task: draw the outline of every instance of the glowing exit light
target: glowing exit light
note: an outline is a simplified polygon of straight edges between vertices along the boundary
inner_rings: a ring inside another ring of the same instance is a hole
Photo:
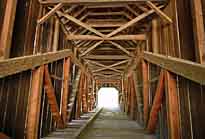
[[[107,88],[101,88],[98,93],[98,107],[111,108],[115,108],[119,106],[119,93],[117,89],[113,88],[109,88],[111,87]]]

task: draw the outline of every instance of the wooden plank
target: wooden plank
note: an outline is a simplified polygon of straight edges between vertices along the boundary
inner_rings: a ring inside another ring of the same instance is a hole
[[[195,1],[191,1],[192,8],[193,22],[193,27],[194,29],[193,34],[194,32],[195,46],[197,62],[202,63],[204,64],[205,60],[204,56],[205,54],[204,45],[205,47],[205,38],[204,31],[205,33],[204,25],[203,16],[202,1],[200,0],[193,0]]]
[[[133,35],[120,35],[112,37],[107,37],[109,38],[105,37],[100,37],[92,35],[67,35],[66,38],[68,40],[146,40],[146,35],[144,34],[137,34]]]
[[[63,3],[60,3],[58,4],[45,15],[40,19],[36,22],[38,22],[38,24],[42,24],[52,16],[65,5],[61,4]]]
[[[53,87],[51,78],[49,72],[48,65],[46,65],[44,69],[45,74],[44,79],[44,86],[45,90],[48,100],[48,102],[50,106],[50,110],[52,114],[53,119],[57,122],[57,126],[60,128],[64,128],[65,126],[65,124],[60,114],[60,112],[56,98],[55,93],[54,87]]]
[[[65,124],[68,120],[68,115],[67,111],[68,107],[67,109],[69,94],[70,96],[69,88],[70,70],[71,64],[71,60],[69,57],[64,59],[63,72],[63,80],[62,84],[63,82],[62,89],[63,87],[62,97],[61,112],[63,121]]]
[[[164,19],[170,23],[173,23],[172,19],[166,15],[163,11],[159,10],[161,9],[159,8],[152,3],[151,1],[147,1],[147,5],[151,8],[154,9],[157,14],[163,19]]]
[[[158,36],[159,38],[158,31],[158,22],[157,24],[158,20],[157,19],[153,19],[152,22],[152,49],[153,53],[159,53],[159,43]]]
[[[49,0],[43,1],[45,0],[40,0],[38,1],[42,4],[54,4],[59,3],[74,4],[104,4],[109,3],[113,4],[118,3],[116,4],[122,3],[126,3],[126,4],[130,3],[132,4],[136,2],[136,3],[141,2],[145,2],[148,0],[68,0],[70,1],[66,0]],[[165,2],[168,0],[151,0],[149,1],[156,2]]]
[[[178,98],[177,89],[176,80],[175,80],[173,75],[167,71],[166,73],[167,87],[168,104],[168,114],[170,129],[170,135],[171,135],[170,139],[178,139],[182,138],[180,136],[180,131],[181,131],[179,123],[180,122],[179,111],[179,102]]]
[[[144,52],[144,54],[143,58],[149,62],[157,65],[167,70],[183,77],[193,81],[199,83],[203,85],[205,85],[205,66],[201,64],[195,63],[197,62],[193,62],[186,60],[184,60],[179,58],[175,58],[170,56],[166,56],[158,54],[154,54],[149,52]]]
[[[65,14],[59,11],[58,12],[57,11],[58,15],[62,16],[73,22],[82,27],[83,27],[88,30],[96,34],[97,35],[101,36],[102,37],[106,36],[95,29],[91,27],[85,23],[84,23],[72,16],[68,14]]]
[[[107,35],[106,36],[106,37],[110,37],[118,33],[131,26],[145,18],[150,15],[154,13],[154,10],[153,9],[140,15],[128,22],[122,26],[118,28],[112,32]],[[161,6],[157,8],[161,8],[164,6]]]
[[[57,18],[55,21],[55,27],[54,32],[53,43],[52,50],[55,52],[58,50],[59,38],[60,33],[59,35],[60,26],[60,22]]]
[[[27,139],[37,139],[38,137],[39,120],[40,116],[40,110],[41,100],[42,88],[43,82],[44,66],[42,66],[32,71],[32,76],[31,89],[29,99],[28,110],[27,127]]]
[[[82,57],[86,59],[97,60],[103,60],[101,59],[106,60],[111,60],[109,59],[114,60],[116,60],[129,59],[130,57],[126,55],[86,55],[88,56],[84,56]]]
[[[50,52],[42,54],[26,56],[9,59],[4,60],[0,61],[0,78],[10,75],[14,74],[31,69],[32,69],[41,65],[50,63],[57,60],[62,59],[71,55],[73,53],[69,50],[61,50],[63,51],[51,52]]]
[[[131,53],[120,45],[114,42],[110,41],[108,42],[110,43],[118,48],[129,56],[132,56]]]
[[[105,41],[100,41],[98,42],[92,46],[87,49],[86,51],[79,55],[82,56],[83,56],[90,52],[98,46],[104,42]]]
[[[77,102],[76,113],[76,117],[74,118],[79,119],[80,118],[82,110],[81,112],[81,110],[82,106],[81,108],[82,102],[82,95],[84,83],[85,78],[85,74],[83,73],[81,73],[80,80],[80,82],[78,90],[79,90],[77,96]]]
[[[148,112],[149,97],[149,78],[148,74],[149,74],[148,68],[148,64],[143,60],[142,61],[142,68],[143,84],[143,101],[144,107],[143,105],[144,115],[144,124],[146,125],[148,120],[148,116],[149,110]]]
[[[158,113],[161,107],[163,96],[165,90],[164,89],[164,82],[165,72],[162,70],[161,70],[159,79],[157,87],[155,94],[154,100],[153,103],[150,114],[148,123],[147,127],[147,131],[150,133],[154,133],[157,125]]]
[[[5,13],[3,21],[2,30],[0,38],[0,59],[5,59],[9,58],[10,54],[10,51],[12,39],[13,30],[15,18],[16,13],[17,1],[19,0],[7,0],[6,3]]]

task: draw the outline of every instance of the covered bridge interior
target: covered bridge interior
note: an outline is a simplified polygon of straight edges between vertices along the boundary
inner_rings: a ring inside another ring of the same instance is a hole
[[[0,0],[0,139],[62,139],[81,138],[82,134],[89,132],[88,139],[187,139],[205,139],[205,133],[205,85],[205,37],[204,32],[205,0],[200,0]],[[97,108],[97,93],[101,87],[115,87],[119,92],[120,113]],[[122,131],[108,125],[113,130],[112,134],[98,129],[94,136],[94,127],[101,124],[107,125],[110,120],[119,125]],[[79,127],[72,127],[76,122]],[[82,119],[83,115],[89,118]],[[136,125],[140,128],[135,131]]]

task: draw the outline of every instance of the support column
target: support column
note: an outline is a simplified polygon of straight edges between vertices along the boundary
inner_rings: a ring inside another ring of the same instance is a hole
[[[15,19],[17,3],[18,0],[7,0],[6,6],[5,13],[3,21],[2,31],[0,35],[0,59],[5,59],[9,58],[10,54],[10,51],[12,39],[13,30]]]
[[[82,106],[82,96],[83,88],[84,80],[85,76],[84,73],[81,73],[80,82],[78,90],[77,98],[77,102],[76,117],[74,118],[79,119],[80,118]]]
[[[193,22],[194,32],[195,44],[196,56],[197,62],[202,63],[204,64],[205,60],[204,55],[205,57],[205,37],[204,33],[205,33],[204,27],[203,14],[202,5],[202,1],[200,0],[193,0],[191,1],[192,9]]]
[[[148,112],[149,96],[149,84],[148,79],[149,81],[148,77],[149,79],[148,73],[149,75],[148,70],[148,65],[143,59],[142,62],[142,66],[143,82],[143,96],[144,112],[144,123],[146,126],[148,118],[148,113],[150,112]]]
[[[63,90],[62,95],[61,108],[61,112],[62,118],[64,123],[66,123],[68,119],[68,115],[67,110],[68,103],[69,93],[70,95],[69,90],[69,85],[70,73],[70,69],[71,61],[69,56],[68,58],[66,58],[64,59],[63,72]]]
[[[169,139],[180,139],[180,128],[179,121],[180,123],[179,112],[179,102],[178,98],[177,91],[176,81],[173,75],[167,71],[166,73],[167,85],[167,89],[168,105],[168,115],[170,130],[171,138]]]
[[[32,71],[32,76],[31,89],[29,99],[28,112],[27,129],[27,139],[37,139],[38,137],[38,130],[39,124],[40,110],[41,100],[42,90],[43,82],[44,66],[42,66]]]

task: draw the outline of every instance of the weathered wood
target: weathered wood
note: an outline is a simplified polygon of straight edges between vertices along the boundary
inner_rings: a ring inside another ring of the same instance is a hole
[[[155,130],[157,125],[158,113],[160,109],[162,102],[164,91],[164,85],[165,87],[164,83],[165,73],[163,70],[161,70],[159,79],[157,87],[155,94],[154,100],[151,110],[148,123],[147,128],[148,132],[150,133],[154,133]]]
[[[63,87],[62,97],[61,112],[63,121],[65,124],[68,120],[68,115],[67,111],[68,99],[70,94],[69,89],[69,85],[70,73],[71,61],[69,57],[64,59],[63,72],[63,80],[62,84],[63,83],[62,87]]]
[[[147,1],[147,5],[153,9],[154,9],[157,14],[161,17],[166,20],[170,23],[172,23],[173,22],[171,18],[167,16],[164,12],[159,9],[161,8],[159,8],[152,3],[151,1]]]
[[[26,138],[29,139],[37,139],[38,137],[39,120],[40,114],[41,98],[43,82],[44,66],[42,66],[32,71],[32,76],[31,89],[29,99],[28,111],[27,126],[27,133]]]
[[[175,58],[170,56],[166,56],[158,54],[154,54],[149,52],[144,52],[144,59],[151,63],[155,64],[169,71],[186,78],[188,79],[204,85],[205,85],[205,66],[197,63],[182,59],[178,58]]]
[[[152,49],[153,53],[159,53],[159,42],[158,37],[159,39],[158,30],[158,25],[157,21],[158,23],[157,19],[153,19],[152,22]]]
[[[119,35],[112,37],[107,37],[109,38],[105,37],[100,37],[92,35],[67,35],[67,40],[146,40],[146,35],[144,34],[137,34],[135,35]]]
[[[64,123],[65,124],[60,114],[60,112],[56,98],[55,93],[55,91],[53,87],[51,78],[49,72],[48,66],[46,65],[44,69],[45,74],[44,79],[44,86],[46,94],[48,98],[48,102],[50,106],[50,110],[52,114],[53,119],[57,122],[58,125],[56,125],[60,128],[64,128],[65,127]]]
[[[104,37],[104,34],[101,33],[95,29],[91,27],[85,23],[84,23],[72,16],[68,14],[65,14],[59,11],[58,12],[57,11],[58,15],[62,16],[75,23],[79,25],[80,26],[81,26],[86,29],[96,34],[97,35],[102,36],[100,37]]]
[[[107,35],[106,36],[106,37],[110,37],[118,33],[131,26],[145,18],[150,15],[154,13],[154,10],[153,9],[140,15],[130,21],[122,26],[118,28],[112,32]],[[159,9],[163,7],[164,6],[161,6],[157,8],[159,8]]]
[[[191,1],[192,5],[192,12],[193,18],[194,32],[195,44],[196,56],[197,62],[202,63],[204,63],[205,61],[204,57],[205,53],[204,47],[205,45],[205,38],[204,31],[205,33],[204,25],[203,16],[202,1],[200,0],[193,0],[195,1]]]
[[[148,116],[149,110],[148,112],[149,97],[149,78],[148,74],[149,74],[148,68],[148,64],[143,60],[142,61],[142,68],[143,84],[143,101],[144,107],[143,105],[144,113],[144,124],[146,125],[148,120]]]
[[[31,69],[32,69],[41,65],[50,63],[57,60],[62,59],[71,55],[73,53],[69,50],[61,50],[63,51],[51,52],[43,54],[34,55],[26,56],[15,58],[4,60],[0,61],[0,78],[10,75],[14,74]]]
[[[64,6],[62,5],[64,4],[60,3],[58,4],[45,15],[40,19],[38,20],[38,24],[42,24],[52,16],[59,10]]]
[[[85,74],[81,73],[79,86],[78,90],[77,99],[77,104],[76,113],[76,117],[74,118],[79,119],[82,111],[81,112],[82,106],[82,95],[84,83],[85,78]]]
[[[180,136],[180,130],[181,132],[179,123],[180,122],[179,109],[179,102],[178,98],[177,89],[176,80],[175,80],[173,75],[167,71],[166,74],[167,87],[168,103],[168,114],[170,129],[170,139],[178,139],[182,138]]]
[[[3,22],[2,31],[0,34],[1,34],[0,39],[0,59],[5,59],[9,58],[10,54],[11,43],[12,41],[12,36],[14,24],[16,12],[17,2],[19,0],[7,0],[6,5],[5,13]]]
[[[86,59],[97,60],[110,60],[108,59],[116,60],[129,59],[130,57],[126,55],[86,55],[88,56],[84,56],[82,57]]]
[[[93,3],[100,4],[111,3],[115,4],[115,3],[119,4],[120,3],[124,3],[128,4],[129,3],[133,4],[133,2],[145,2],[148,0],[68,0],[70,1],[66,0],[50,0],[42,1],[44,0],[40,0],[38,1],[42,4],[54,4],[59,3],[74,4],[95,4]],[[166,2],[166,0],[151,0],[149,1],[156,2]]]
[[[121,50],[129,56],[131,56],[131,53],[120,45],[114,42],[110,41],[108,42],[115,46]]]
[[[55,21],[54,37],[53,40],[53,44],[52,49],[54,52],[58,50],[59,38],[60,22],[57,18]]]
[[[90,52],[98,46],[104,42],[105,41],[100,41],[98,42],[92,46],[87,49],[86,51],[79,55],[82,56],[83,56]]]

